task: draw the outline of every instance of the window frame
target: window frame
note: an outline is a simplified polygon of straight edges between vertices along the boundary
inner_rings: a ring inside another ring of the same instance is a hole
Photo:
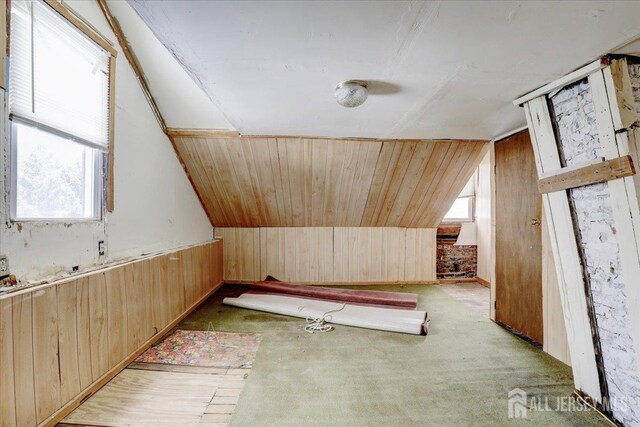
[[[42,223],[61,222],[94,222],[103,220],[104,203],[103,172],[104,152],[82,142],[65,133],[16,117],[9,121],[10,132],[10,160],[11,164],[10,173],[10,215],[11,221],[15,223],[28,222],[38,222]],[[17,137],[16,126],[29,126],[56,136],[66,139],[71,143],[76,143],[88,148],[93,148],[94,163],[93,164],[93,216],[80,218],[33,218],[25,217],[17,218],[17,141]]]
[[[95,149],[96,147],[84,140],[73,135],[24,118],[16,117],[11,117],[8,124],[9,160],[8,170],[5,174],[9,180],[9,222],[14,223],[28,222],[49,223],[61,223],[104,222],[105,214],[114,210],[114,156],[115,102],[115,72],[117,52],[112,44],[100,34],[88,23],[71,9],[57,0],[31,0],[40,3],[49,8],[68,24],[80,32],[108,54],[108,113],[108,147],[106,151],[94,150],[94,216],[90,218],[17,218],[17,142],[14,122],[24,126],[31,126],[43,131]],[[10,37],[11,29],[9,20],[8,36]],[[9,91],[11,75],[7,79]],[[12,16],[9,9],[6,16]],[[11,59],[11,51],[7,57]],[[12,3],[8,2],[9,8]]]

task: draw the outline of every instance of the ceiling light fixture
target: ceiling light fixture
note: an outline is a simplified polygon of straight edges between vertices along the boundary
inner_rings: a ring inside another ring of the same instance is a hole
[[[360,80],[348,80],[340,83],[336,86],[334,94],[337,102],[342,106],[350,108],[362,105],[366,100],[368,96],[367,82]]]

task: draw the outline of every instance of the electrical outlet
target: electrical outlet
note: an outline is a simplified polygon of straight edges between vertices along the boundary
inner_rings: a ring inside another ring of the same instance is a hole
[[[9,263],[8,259],[6,255],[0,255],[0,278],[6,277],[6,276],[10,275]]]
[[[104,256],[105,254],[105,242],[102,240],[98,242],[98,250],[99,256]]]

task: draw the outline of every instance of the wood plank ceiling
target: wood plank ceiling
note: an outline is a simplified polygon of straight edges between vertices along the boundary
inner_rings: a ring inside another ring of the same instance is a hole
[[[488,148],[487,141],[455,141],[451,140],[405,141],[358,140],[280,137],[221,137],[214,134],[177,132],[170,135],[185,167],[213,225],[220,227],[319,226],[376,226],[430,228],[438,226],[446,212],[471,176]]]

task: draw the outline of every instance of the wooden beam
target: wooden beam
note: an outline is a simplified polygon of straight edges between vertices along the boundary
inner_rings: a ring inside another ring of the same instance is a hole
[[[167,135],[167,128],[166,123],[162,115],[155,99],[152,94],[141,67],[126,39],[118,21],[111,13],[105,0],[97,0],[98,4],[117,39],[120,46],[123,51],[125,56],[132,68],[140,84],[144,94],[163,132]],[[48,3],[55,0],[47,0]]]
[[[167,134],[171,137],[202,137],[225,138],[238,138],[241,136],[239,132],[235,130],[202,129],[169,128],[167,128]]]
[[[541,175],[538,183],[539,193],[544,194],[604,182],[635,175],[635,168],[631,156],[627,155],[609,160],[601,160],[597,162],[565,168]]]
[[[613,124],[616,131],[628,128],[638,120],[638,114],[636,108],[636,104],[633,93],[633,89],[630,77],[628,65],[626,58],[611,59],[611,65],[602,70],[606,88],[606,94],[609,102],[611,115],[613,120]]]
[[[248,135],[242,134],[240,138],[247,139],[277,139],[281,140],[292,139],[318,140],[331,141],[339,141],[388,142],[419,143],[423,142],[438,143],[452,143],[450,142],[475,144],[480,143],[488,143],[492,140],[462,139],[409,139],[366,137],[338,137],[316,136],[277,135]]]
[[[513,101],[514,106],[521,106],[529,101],[560,89],[570,84],[587,77],[593,73],[605,67],[609,64],[609,58],[605,56],[578,69],[555,81],[545,85],[527,94],[520,97]]]
[[[116,56],[110,56],[109,61],[109,83],[108,92],[109,124],[109,131],[108,174],[107,212],[113,212],[115,205],[115,181],[114,177],[115,147],[115,80]]]
[[[475,144],[482,144],[490,142],[489,140],[467,140],[445,139],[429,140],[431,139],[404,139],[382,138],[341,137],[307,136],[285,135],[245,135],[235,130],[215,129],[201,129],[179,128],[167,128],[167,134],[176,138],[183,137],[238,138],[245,140],[270,139],[278,139],[282,140],[287,139],[322,140],[322,141],[375,142],[387,141],[392,142],[421,143],[419,142],[440,143],[448,143],[455,142]]]
[[[314,285],[321,286],[384,286],[411,285],[435,285],[441,283],[437,280],[405,280],[403,281],[356,281],[358,282],[350,281],[332,281],[328,282],[322,281],[287,281],[287,283],[297,285],[305,285],[310,286]],[[248,280],[224,280],[224,284],[233,285],[251,285],[260,281]]]

